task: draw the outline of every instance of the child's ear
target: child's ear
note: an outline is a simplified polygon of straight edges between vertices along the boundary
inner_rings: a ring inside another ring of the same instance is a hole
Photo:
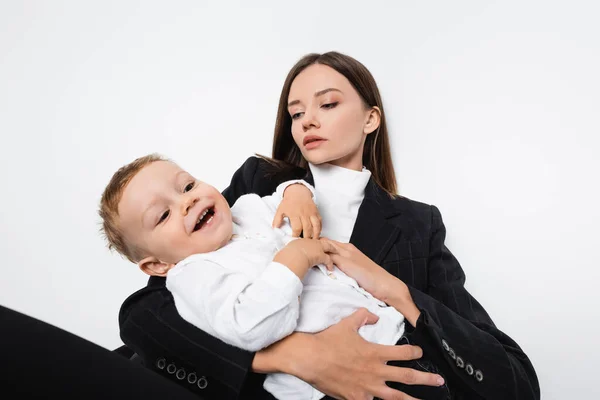
[[[138,264],[139,268],[145,273],[151,276],[156,276],[165,277],[167,273],[175,264],[171,264],[162,262],[154,257],[148,257],[139,261]]]

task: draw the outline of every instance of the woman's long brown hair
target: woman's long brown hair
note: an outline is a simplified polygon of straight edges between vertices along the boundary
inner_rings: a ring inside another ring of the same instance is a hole
[[[290,89],[293,81],[302,71],[311,65],[318,64],[329,66],[348,79],[363,101],[367,109],[376,106],[381,110],[381,116],[379,128],[367,136],[363,153],[363,165],[370,171],[375,182],[391,195],[397,195],[397,185],[391,156],[389,139],[383,105],[377,85],[373,77],[366,67],[358,61],[351,57],[337,52],[329,52],[322,54],[309,54],[303,57],[292,67],[285,80],[280,97],[275,127],[271,161],[281,168],[286,164],[307,169],[307,163],[293,139],[291,132],[292,119],[287,110],[287,106]]]

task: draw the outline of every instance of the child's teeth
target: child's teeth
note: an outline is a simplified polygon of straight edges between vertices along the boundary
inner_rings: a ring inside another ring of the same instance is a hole
[[[197,221],[198,224],[202,219],[207,214],[208,210],[208,209],[204,211],[199,217]]]

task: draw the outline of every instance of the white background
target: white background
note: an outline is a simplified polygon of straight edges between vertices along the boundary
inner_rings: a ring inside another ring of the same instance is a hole
[[[2,258],[0,303],[56,325],[110,349],[119,347],[117,313],[123,300],[147,281],[137,268],[106,250],[98,231],[97,205],[102,191],[115,169],[137,157],[156,150],[174,159],[194,174],[223,190],[239,165],[254,152],[269,154],[279,92],[289,68],[305,53],[337,50],[354,56],[369,68],[380,85],[389,119],[393,154],[402,195],[439,206],[448,229],[448,244],[467,271],[467,288],[482,302],[498,326],[521,345],[536,366],[545,399],[598,398],[598,307],[600,198],[598,186],[600,127],[600,7],[593,1],[333,2],[228,2],[38,1],[3,1],[0,6],[0,188],[0,247]]]

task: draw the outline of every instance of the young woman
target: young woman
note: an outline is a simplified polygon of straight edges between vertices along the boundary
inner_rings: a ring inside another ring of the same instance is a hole
[[[126,300],[120,314],[121,335],[125,343],[139,354],[150,367],[210,399],[235,398],[261,399],[271,397],[262,388],[262,373],[283,372],[295,375],[335,398],[355,398],[412,399],[406,393],[419,386],[413,393],[425,396],[440,388],[436,375],[422,372],[418,360],[424,352],[438,368],[430,371],[444,375],[453,399],[538,399],[540,395],[536,374],[528,358],[514,341],[496,327],[484,309],[464,288],[465,276],[458,262],[444,245],[445,228],[437,208],[398,196],[383,105],[374,79],[362,64],[348,56],[332,52],[304,56],[289,72],[281,94],[276,124],[272,160],[250,158],[235,174],[224,194],[231,204],[244,193],[271,194],[279,182],[295,178],[305,178],[329,200],[338,196],[344,207],[333,201],[321,204],[322,236],[335,238],[335,263],[376,296],[398,309],[406,317],[409,333],[394,347],[365,342],[356,331],[362,324],[377,322],[373,315],[361,310],[316,335],[295,333],[266,349],[253,354],[228,346],[186,323],[179,316],[161,278],[151,278],[149,285]],[[292,223],[308,234],[318,229],[319,221],[304,218],[284,202],[281,206]]]

